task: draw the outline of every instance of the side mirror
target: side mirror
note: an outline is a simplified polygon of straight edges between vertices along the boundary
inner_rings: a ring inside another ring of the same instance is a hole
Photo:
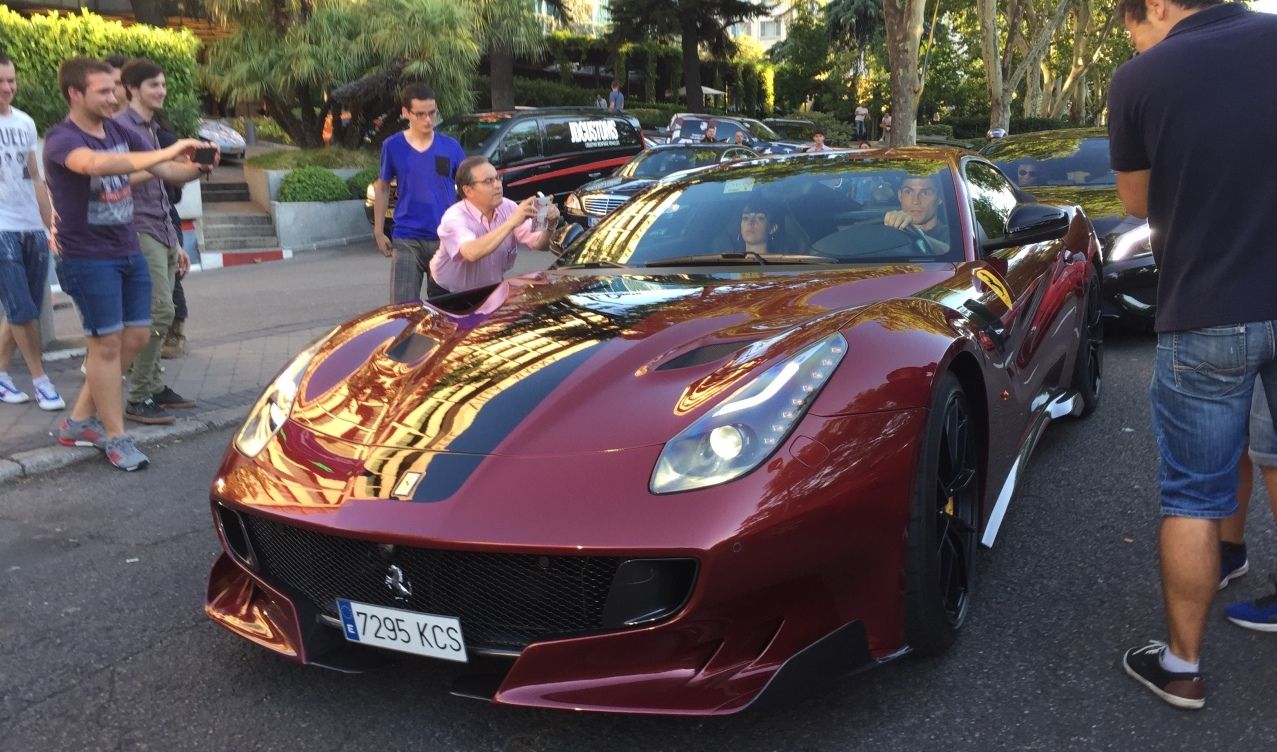
[[[1021,203],[1014,208],[1008,218],[1007,233],[1004,237],[991,240],[983,245],[986,251],[1014,246],[1059,239],[1064,237],[1068,230],[1070,221],[1069,214],[1062,208],[1046,204],[1030,203]]]
[[[584,229],[578,224],[574,222],[568,221],[557,229],[552,236],[549,245],[550,252],[557,256],[561,255],[584,233]]]
[[[524,158],[524,152],[521,144],[516,143],[505,146],[501,151],[501,163],[507,164]]]

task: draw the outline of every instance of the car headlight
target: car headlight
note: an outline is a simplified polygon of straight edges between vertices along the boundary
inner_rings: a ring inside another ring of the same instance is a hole
[[[844,356],[848,345],[842,335],[835,333],[808,347],[794,356],[774,366],[738,390],[719,405],[667,442],[659,457],[650,482],[651,493],[664,494],[712,486],[732,480],[751,471],[770,456],[799,421]]]
[[[565,199],[564,205],[566,210],[575,214],[585,214],[581,201],[574,192]]]
[[[366,189],[366,200],[370,202],[375,201],[375,191],[373,182],[370,182]]]
[[[250,411],[247,418],[234,439],[235,448],[249,458],[255,457],[278,432],[290,414],[300,386],[303,375],[320,348],[337,330],[335,329],[319,339],[296,356],[273,381]]]
[[[1151,231],[1149,224],[1145,223],[1119,236],[1112,246],[1112,250],[1109,255],[1108,261],[1117,261],[1149,255],[1152,253],[1150,242]]]

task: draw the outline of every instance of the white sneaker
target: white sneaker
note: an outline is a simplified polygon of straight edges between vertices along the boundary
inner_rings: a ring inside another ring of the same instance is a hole
[[[30,399],[29,395],[19,390],[13,382],[8,379],[0,379],[0,401],[10,404],[19,404],[28,402]]]
[[[36,392],[37,403],[40,409],[51,411],[64,409],[66,405],[63,399],[51,384],[46,387],[37,386],[33,385]]]

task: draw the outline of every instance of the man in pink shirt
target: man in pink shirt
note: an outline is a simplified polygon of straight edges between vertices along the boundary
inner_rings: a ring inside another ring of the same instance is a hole
[[[552,232],[559,220],[558,208],[551,205],[546,216],[547,229],[534,232],[532,220],[537,212],[536,199],[532,196],[520,203],[504,198],[502,182],[494,166],[481,156],[471,156],[462,161],[455,172],[460,200],[445,211],[438,228],[440,247],[430,263],[431,273],[436,283],[450,292],[469,290],[499,283],[514,263],[517,246],[521,244],[535,250],[545,250]]]

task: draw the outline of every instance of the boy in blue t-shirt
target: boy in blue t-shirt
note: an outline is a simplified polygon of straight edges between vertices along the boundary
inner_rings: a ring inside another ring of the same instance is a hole
[[[438,111],[434,91],[424,83],[413,83],[405,87],[401,97],[403,118],[408,121],[408,128],[383,142],[379,177],[374,183],[374,237],[382,256],[393,257],[390,282],[391,303],[420,300],[423,278],[427,285],[427,297],[446,294],[430,277],[429,266],[438,245],[438,225],[444,213],[458,198],[454,178],[465,153],[457,141],[433,130]],[[393,240],[385,235],[385,216],[389,200],[390,180],[396,180],[398,197],[394,215]]]

